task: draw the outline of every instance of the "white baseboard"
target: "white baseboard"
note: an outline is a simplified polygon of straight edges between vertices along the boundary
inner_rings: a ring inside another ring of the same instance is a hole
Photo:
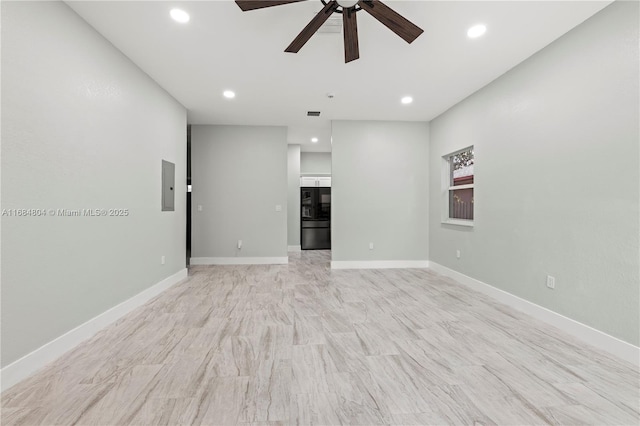
[[[288,257],[202,257],[198,258],[190,258],[190,265],[249,265],[272,264],[288,264]]]
[[[415,260],[399,260],[387,261],[381,260],[383,261],[331,261],[331,269],[380,269],[403,268],[429,268],[429,261]]]
[[[569,334],[574,336],[591,345],[614,355],[637,366],[640,366],[640,348],[586,325],[519,297],[456,271],[431,261],[429,266],[432,270],[493,298],[509,306],[547,323]]]
[[[1,382],[0,390],[3,391],[23,380],[38,370],[59,357],[85,340],[91,337],[104,328],[182,280],[188,276],[188,270],[185,268],[123,302],[115,306],[51,341],[0,370]]]
[[[301,250],[301,245],[289,245],[288,247],[288,251],[291,252],[300,252]]]

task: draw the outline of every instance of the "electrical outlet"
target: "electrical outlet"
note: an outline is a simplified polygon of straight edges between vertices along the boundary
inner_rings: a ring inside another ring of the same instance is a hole
[[[198,211],[203,211],[203,207],[202,205],[198,205],[197,208]]]
[[[165,260],[166,260],[164,255],[162,256],[161,257],[161,265],[165,265]]]
[[[275,207],[275,211],[278,212],[282,211],[282,206],[280,205],[276,205]]]
[[[239,249],[243,248],[242,247],[242,240],[238,240],[237,247]]]
[[[371,241],[369,244],[369,249],[372,250],[374,249],[374,245]]]
[[[551,289],[555,289],[555,277],[548,275],[546,281],[546,286]]]
[[[456,258],[459,259],[460,259],[461,255],[461,251],[460,250],[456,250]]]

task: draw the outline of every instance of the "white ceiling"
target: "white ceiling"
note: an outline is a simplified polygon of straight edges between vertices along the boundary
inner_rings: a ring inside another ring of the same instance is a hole
[[[364,11],[357,12],[360,59],[348,64],[344,63],[342,34],[315,34],[298,54],[284,53],[286,47],[322,6],[321,0],[310,0],[298,3],[244,12],[232,1],[97,1],[67,2],[75,11],[188,109],[188,121],[192,124],[284,125],[289,127],[288,142],[302,145],[302,151],[330,151],[330,120],[390,120],[429,121],[547,45],[606,6],[611,1],[399,1],[389,0],[385,3],[423,29],[424,33],[412,44],[408,44]],[[188,24],[175,23],[168,14],[175,6],[187,11],[192,18]],[[468,39],[466,30],[475,23],[484,23],[488,29],[482,38]],[[238,94],[234,100],[225,99],[221,94],[228,88]],[[400,97],[411,94],[415,102],[402,106]],[[322,111],[320,118],[306,117],[307,110]],[[313,135],[321,139],[316,145],[309,142]],[[327,93],[335,93],[334,99],[327,98]]]

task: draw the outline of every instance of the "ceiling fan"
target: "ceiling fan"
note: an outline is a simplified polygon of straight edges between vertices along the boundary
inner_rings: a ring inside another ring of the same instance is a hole
[[[359,51],[357,29],[356,13],[362,10],[367,12],[407,42],[411,43],[424,31],[378,0],[321,0],[324,5],[323,9],[316,15],[285,50],[285,52],[297,53],[333,13],[339,13],[343,15],[343,29],[345,56],[345,64],[359,58]],[[237,5],[244,11],[252,10],[287,4],[306,0],[236,0]]]

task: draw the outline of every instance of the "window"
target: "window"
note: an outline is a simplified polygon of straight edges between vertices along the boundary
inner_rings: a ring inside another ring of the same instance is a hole
[[[446,211],[443,218],[444,222],[467,225],[472,225],[474,217],[474,148],[472,146],[447,155],[443,157],[445,165],[446,175],[444,184],[446,199],[444,203]]]

